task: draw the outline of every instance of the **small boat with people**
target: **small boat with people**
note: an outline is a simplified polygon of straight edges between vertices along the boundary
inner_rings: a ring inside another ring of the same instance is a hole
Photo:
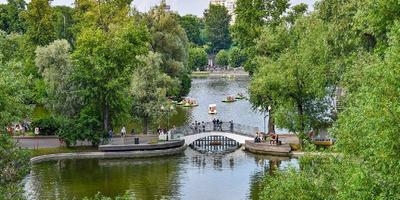
[[[184,100],[178,103],[178,105],[182,105],[184,107],[195,107],[199,105],[197,102],[197,100],[192,98],[185,98]]]
[[[227,103],[231,103],[236,101],[236,98],[233,96],[228,96],[226,99],[222,100],[222,102]]]
[[[235,98],[239,100],[246,99],[246,98],[243,93],[237,93],[237,96]]]
[[[216,104],[210,104],[208,108],[208,113],[211,114],[217,114]]]

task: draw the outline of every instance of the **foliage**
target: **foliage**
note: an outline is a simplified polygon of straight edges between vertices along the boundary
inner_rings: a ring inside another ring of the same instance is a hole
[[[251,95],[254,99],[252,102],[261,106],[266,99],[272,100],[269,104],[274,106],[275,113],[278,126],[287,128],[291,131],[298,132],[303,138],[305,132],[323,127],[325,124],[330,122],[330,117],[327,111],[330,105],[326,98],[334,92],[329,89],[333,81],[329,75],[336,73],[329,66],[329,50],[323,36],[326,29],[321,21],[311,17],[307,17],[297,22],[296,26],[292,28],[291,34],[300,39],[281,54],[276,61],[272,59],[263,57],[259,57],[258,61],[261,68],[259,72],[255,76],[251,89]]]
[[[24,22],[24,20],[21,15],[21,14],[26,8],[26,2],[23,0],[8,0],[6,5],[4,4],[0,5],[0,30],[2,30],[8,33],[8,34],[13,33],[23,33],[26,29]]]
[[[26,104],[26,100],[29,95],[29,91],[27,89],[27,85],[28,79],[22,75],[22,68],[21,64],[13,61],[5,63],[0,63],[0,128],[1,126],[0,133],[7,126],[19,121],[27,116],[31,108]]]
[[[184,77],[186,77],[190,72],[190,66],[188,66],[188,39],[184,30],[180,25],[177,15],[165,9],[166,4],[164,2],[150,10],[145,17],[148,28],[152,36],[151,46],[153,51],[162,55],[162,60],[161,67],[162,71],[174,79],[173,84],[169,85],[167,96],[176,96],[187,95],[182,91],[187,91],[191,88],[181,88],[181,86],[186,85],[182,83]]]
[[[179,18],[179,22],[182,27],[185,31],[189,41],[190,42],[197,45],[203,45],[204,42],[202,37],[201,35],[201,31],[204,27],[204,23],[201,19],[196,16],[192,15],[186,15]]]
[[[69,43],[65,40],[57,40],[44,47],[39,46],[36,50],[36,55],[35,62],[41,74],[46,85],[45,87],[47,95],[47,97],[45,100],[46,104],[53,110],[66,115],[73,115],[78,112],[75,104],[80,102],[78,98],[70,93],[72,89],[71,87],[70,81],[72,70],[72,62],[70,54],[71,49]]]
[[[208,56],[204,48],[195,47],[191,47],[189,50],[189,66],[190,66],[192,70],[198,70],[196,69],[204,70],[204,69],[208,62]]]
[[[74,62],[74,68],[72,72],[72,76],[73,84],[79,89],[75,92],[79,97],[83,99],[83,107],[88,107],[95,110],[94,114],[99,117],[103,124],[103,130],[107,131],[111,126],[112,119],[117,124],[119,117],[128,112],[129,103],[126,97],[130,81],[130,76],[139,61],[134,56],[147,52],[147,45],[148,37],[145,27],[133,23],[129,23],[122,27],[115,26],[107,32],[101,29],[89,28],[83,29],[77,41],[76,49],[72,55]]]
[[[245,56],[244,64],[244,69],[250,73],[251,75],[257,71],[259,65],[255,62],[255,58],[258,54],[255,48],[258,38],[263,37],[260,35],[267,35],[262,31],[265,29],[270,29],[273,34],[269,34],[272,38],[275,34],[275,27],[282,26],[285,18],[284,14],[289,7],[289,0],[271,0],[267,1],[259,0],[250,1],[244,0],[238,0],[236,11],[237,16],[236,21],[232,28],[232,34],[235,45],[242,51]]]
[[[400,148],[398,135],[400,112],[398,82],[400,43],[399,45],[400,26],[398,22],[399,17],[391,9],[396,9],[397,2],[391,1],[371,1],[362,2],[358,1],[339,2],[335,1],[322,1],[317,5],[316,16],[325,22],[327,31],[321,35],[327,42],[332,57],[331,61],[332,65],[339,73],[333,76],[341,78],[337,82],[345,91],[343,111],[339,113],[332,130],[337,141],[334,149],[342,153],[339,159],[327,158],[320,160],[305,158],[307,162],[303,162],[300,172],[281,172],[276,176],[268,178],[262,197],[264,199],[281,199],[284,193],[284,198],[317,199],[400,199],[399,180],[400,169],[398,152]],[[312,31],[306,34],[313,35]]]
[[[15,142],[3,132],[0,132],[0,185],[1,183],[0,192],[0,199],[24,199],[23,195],[23,191],[21,186],[21,182],[30,170],[29,160],[30,156],[28,151],[22,150],[16,146]]]
[[[49,0],[33,0],[28,4],[28,8],[23,14],[24,18],[27,24],[27,34],[29,37],[31,43],[35,45],[47,45],[55,39],[55,33],[54,24],[52,21],[54,17],[54,12],[51,6]]]
[[[238,47],[234,47],[229,50],[229,63],[230,67],[236,68],[241,67],[244,62],[245,62],[246,58],[246,57],[241,49],[237,48]]]
[[[39,127],[40,133],[40,135],[48,136],[49,135],[56,135],[60,127],[60,123],[56,118],[52,116],[47,116],[49,117],[46,117],[34,120],[31,122],[31,126],[34,127]]]
[[[166,100],[166,96],[167,88],[171,81],[170,77],[161,71],[161,61],[162,63],[161,55],[157,53],[150,52],[146,57],[140,57],[141,62],[143,63],[141,67],[136,69],[132,79],[130,93],[133,99],[133,103],[132,107],[133,115],[139,118],[143,121],[143,133],[147,133],[150,122],[161,115],[161,106],[165,104]]]
[[[228,10],[224,6],[218,5],[210,4],[208,10],[204,11],[205,25],[205,30],[207,37],[207,41],[209,48],[209,54],[215,54],[222,49],[229,49],[231,45],[231,39],[229,31],[229,24],[232,17],[228,14]]]
[[[86,197],[82,200],[130,200],[134,199],[135,195],[128,191],[123,195],[119,196],[118,196],[114,198],[107,197],[103,195],[100,193],[96,194],[95,196],[90,198]]]
[[[247,0],[237,0],[235,14],[236,12],[236,16],[235,23],[232,28],[232,35],[235,45],[242,49],[250,47],[255,45],[255,39],[259,37],[262,28],[265,24],[264,17],[265,17],[264,2],[266,1],[260,0],[249,1]]]
[[[220,66],[228,66],[229,64],[229,57],[230,55],[228,51],[226,50],[220,50],[216,55],[216,64]]]
[[[54,14],[56,19],[54,22],[54,26],[56,38],[60,39],[64,39],[68,41],[70,44],[74,44],[75,40],[73,33],[73,27],[75,22],[73,18],[74,10],[73,8],[66,6],[55,6],[54,9]]]

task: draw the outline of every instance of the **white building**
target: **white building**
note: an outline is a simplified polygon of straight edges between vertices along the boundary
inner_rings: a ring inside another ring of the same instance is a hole
[[[231,16],[231,23],[232,25],[235,21],[236,16],[235,14],[236,4],[236,0],[211,0],[211,4],[221,5],[226,7],[228,11]]]

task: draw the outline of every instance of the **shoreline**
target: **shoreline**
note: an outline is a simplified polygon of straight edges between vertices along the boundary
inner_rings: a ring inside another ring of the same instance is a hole
[[[123,158],[121,159],[130,158],[141,158],[158,157],[174,155],[182,153],[186,150],[187,146],[186,145],[175,148],[172,148],[159,150],[139,151],[133,151],[99,152],[101,151],[95,152],[82,152],[66,153],[50,154],[32,157],[30,160],[30,164],[35,164],[43,162],[58,160],[77,159],[108,159]]]

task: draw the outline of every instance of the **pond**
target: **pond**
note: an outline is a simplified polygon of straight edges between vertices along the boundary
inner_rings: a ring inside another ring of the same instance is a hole
[[[68,160],[47,162],[34,165],[30,174],[25,181],[25,188],[28,199],[39,200],[52,199],[56,200],[73,199],[80,199],[93,196],[98,192],[111,197],[123,194],[128,190],[138,199],[188,199],[192,200],[201,199],[258,199],[263,182],[264,175],[272,173],[273,169],[285,170],[289,165],[299,169],[297,159],[270,157],[251,154],[241,150],[213,153],[201,153],[188,147],[182,155],[155,158],[107,160],[96,159],[82,160]],[[239,100],[233,103],[221,103],[226,96],[242,93],[248,96],[247,90],[249,81],[245,79],[241,80],[215,79],[206,78],[204,79],[193,79],[192,88],[189,96],[197,99],[199,106],[194,108],[177,107],[177,112],[170,118],[170,125],[180,126],[197,121],[211,121],[214,117],[224,121],[232,120],[236,123],[257,127],[261,130],[263,129],[263,113],[253,110],[248,100]],[[217,104],[218,115],[208,115],[208,104]]]
[[[178,127],[197,121],[211,122],[215,117],[225,122],[232,120],[234,123],[246,125],[254,127],[258,127],[261,132],[264,128],[264,114],[256,109],[254,110],[248,100],[239,100],[233,103],[223,103],[222,100],[226,99],[227,96],[232,95],[234,96],[239,93],[245,94],[243,96],[249,97],[248,93],[249,81],[248,77],[234,80],[223,78],[195,78],[192,82],[191,92],[187,96],[197,100],[199,106],[191,108],[188,108],[180,106],[176,106],[176,110],[172,115],[168,116],[168,113],[164,114],[161,124],[158,122],[152,126],[154,130],[159,126],[165,127],[174,125]],[[218,113],[219,114],[213,115],[208,114],[208,106],[211,104],[216,104]],[[141,130],[140,123],[135,120],[127,125],[128,130],[135,127],[135,130]],[[281,133],[287,133],[287,131],[282,129],[277,129],[276,132]],[[168,121],[167,117],[171,117]],[[169,125],[165,122],[169,121]]]
[[[30,174],[27,178],[25,186],[28,199],[37,200],[47,200],[80,199],[93,196],[99,191],[104,195],[112,197],[123,194],[127,191],[131,192],[136,199],[152,200],[161,199],[188,199],[192,200],[201,199],[227,199],[231,200],[240,199],[258,199],[260,190],[262,189],[263,177],[266,173],[273,173],[273,169],[285,170],[289,165],[298,168],[297,160],[293,159],[263,156],[247,153],[240,149],[228,154],[202,154],[189,148],[181,155],[166,157],[139,159],[102,160],[97,159],[52,161],[34,165]]]

